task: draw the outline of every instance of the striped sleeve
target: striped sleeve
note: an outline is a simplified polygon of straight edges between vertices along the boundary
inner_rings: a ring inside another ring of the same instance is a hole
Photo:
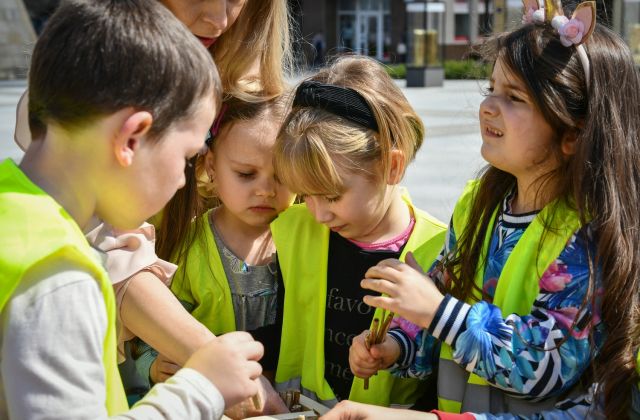
[[[416,344],[406,332],[399,328],[396,328],[389,330],[388,335],[398,343],[401,350],[399,358],[391,368],[394,369],[406,369],[414,359],[416,354]]]
[[[470,310],[471,306],[447,294],[441,303],[428,329],[429,333],[447,344],[452,345],[461,333],[466,329],[466,325],[465,321]]]

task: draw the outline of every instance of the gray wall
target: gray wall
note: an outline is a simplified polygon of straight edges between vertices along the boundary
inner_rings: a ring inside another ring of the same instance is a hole
[[[36,35],[22,0],[0,0],[0,80],[22,78],[26,77],[30,55],[36,40]]]

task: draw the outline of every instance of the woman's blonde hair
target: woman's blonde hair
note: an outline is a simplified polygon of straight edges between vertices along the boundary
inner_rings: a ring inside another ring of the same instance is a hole
[[[290,18],[286,0],[247,0],[235,23],[224,33],[210,49],[220,73],[224,93],[228,96],[233,96],[247,102],[257,102],[281,95],[285,90],[285,75],[293,70],[293,61],[291,47]]]
[[[378,126],[378,132],[318,107],[294,106],[284,122],[274,149],[274,169],[281,182],[298,194],[314,194],[341,195],[344,183],[338,172],[338,167],[352,173],[363,173],[376,179],[387,180],[391,150],[401,150],[407,163],[411,161],[422,144],[424,136],[424,124],[379,62],[362,56],[343,56],[309,79],[314,81],[355,90],[369,105]]]

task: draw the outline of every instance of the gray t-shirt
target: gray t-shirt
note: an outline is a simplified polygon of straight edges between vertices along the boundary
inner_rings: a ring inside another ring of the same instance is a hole
[[[236,329],[242,331],[251,331],[266,326],[274,324],[276,320],[278,284],[277,280],[277,265],[274,254],[270,263],[266,265],[256,266],[247,265],[244,261],[236,256],[225,244],[222,238],[215,228],[214,224],[210,222],[211,228],[229,285],[235,314]]]

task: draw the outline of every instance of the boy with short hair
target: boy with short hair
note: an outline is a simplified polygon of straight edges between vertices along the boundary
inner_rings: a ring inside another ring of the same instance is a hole
[[[129,412],[117,368],[114,294],[98,252],[89,245],[82,232],[96,217],[121,229],[133,229],[159,210],[184,183],[185,162],[200,151],[221,99],[220,82],[210,55],[192,34],[156,0],[72,0],[64,2],[48,23],[34,50],[29,82],[29,122],[33,140],[19,166],[9,160],[0,163],[0,411],[0,418],[101,418],[120,414],[125,417],[220,418],[224,409],[256,393],[262,347],[247,334],[235,333],[216,338],[193,356],[171,380],[157,386]]]

